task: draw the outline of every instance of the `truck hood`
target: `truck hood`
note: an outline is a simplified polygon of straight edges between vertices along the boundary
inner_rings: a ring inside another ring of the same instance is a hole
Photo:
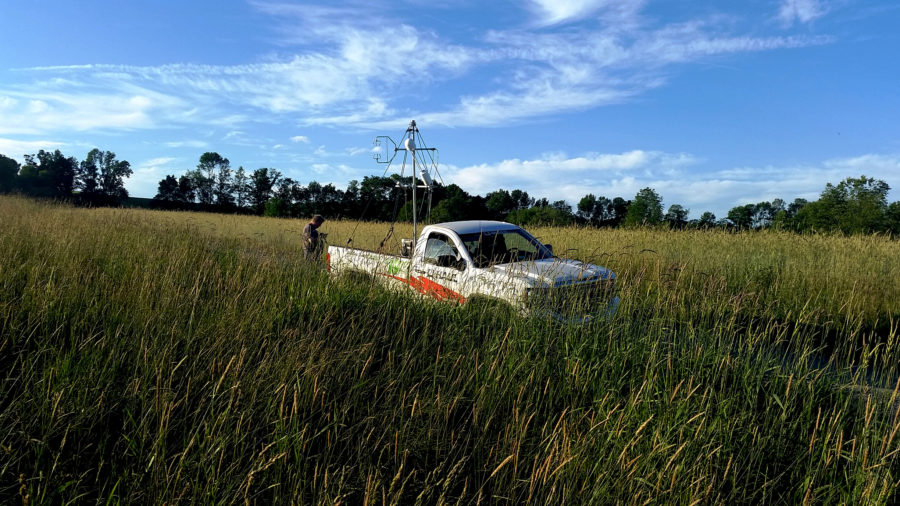
[[[505,274],[511,278],[528,279],[533,286],[543,286],[550,287],[602,280],[615,280],[615,274],[610,270],[604,267],[575,260],[565,260],[557,258],[535,261],[519,262],[494,266],[490,268],[493,272]]]

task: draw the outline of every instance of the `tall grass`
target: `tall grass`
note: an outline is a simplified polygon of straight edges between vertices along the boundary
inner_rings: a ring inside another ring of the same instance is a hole
[[[147,502],[458,503],[735,503],[790,502],[890,504],[897,501],[900,405],[896,383],[881,384],[897,375],[896,286],[879,278],[896,273],[898,252],[880,238],[551,230],[533,230],[562,252],[613,267],[619,275],[624,305],[615,319],[572,328],[483,306],[456,309],[383,290],[366,278],[330,279],[320,267],[301,261],[298,221],[133,210],[75,209],[7,197],[0,199],[0,492],[3,503]],[[363,225],[354,244],[376,246],[386,227]],[[325,223],[332,243],[344,243],[353,223]],[[753,277],[779,259],[768,277]],[[822,274],[817,265],[830,265],[839,272]]]

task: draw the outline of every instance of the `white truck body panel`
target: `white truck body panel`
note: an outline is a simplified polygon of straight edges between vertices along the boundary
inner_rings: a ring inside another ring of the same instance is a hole
[[[423,229],[410,258],[352,248],[329,246],[327,256],[330,271],[334,274],[350,271],[363,272],[374,276],[389,286],[406,287],[439,300],[464,304],[475,296],[505,301],[523,313],[551,316],[561,321],[583,322],[598,316],[611,316],[616,310],[620,301],[614,292],[615,273],[603,267],[578,261],[559,259],[525,231],[513,224],[491,221],[464,221],[429,225]],[[488,251],[483,248],[489,243],[497,249],[503,249],[503,256],[488,260]],[[506,247],[512,242],[520,247]]]

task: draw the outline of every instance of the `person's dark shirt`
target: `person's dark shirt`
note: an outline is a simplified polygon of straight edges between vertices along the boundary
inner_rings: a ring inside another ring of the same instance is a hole
[[[306,248],[311,250],[315,248],[318,242],[319,234],[316,228],[312,223],[308,223],[303,230],[303,235],[306,240]]]

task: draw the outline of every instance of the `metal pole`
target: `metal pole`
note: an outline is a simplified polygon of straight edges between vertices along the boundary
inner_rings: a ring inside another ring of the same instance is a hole
[[[418,235],[417,234],[417,219],[416,212],[417,208],[416,201],[416,153],[414,148],[411,152],[412,156],[412,175],[411,179],[412,201],[413,231],[413,249],[415,249]],[[415,120],[412,120],[410,124],[409,131],[410,132],[409,136],[415,147],[415,126],[416,128]]]

